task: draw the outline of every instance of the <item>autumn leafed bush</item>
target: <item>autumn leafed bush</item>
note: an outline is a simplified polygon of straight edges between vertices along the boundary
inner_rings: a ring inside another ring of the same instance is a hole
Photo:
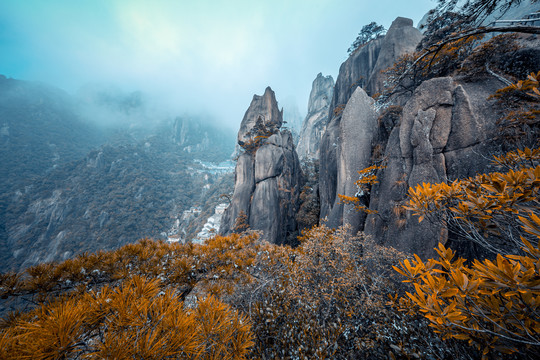
[[[85,254],[64,262],[44,264],[32,267],[19,274],[11,273],[0,276],[0,297],[28,304],[26,311],[17,311],[6,316],[0,326],[0,359],[76,359],[80,358],[153,359],[173,358],[192,359],[240,359],[245,357],[254,340],[248,319],[220,299],[233,292],[237,284],[250,282],[250,268],[253,264],[258,250],[257,235],[232,235],[228,237],[215,237],[204,245],[186,244],[170,244],[148,240],[122,247],[115,251]]]
[[[440,244],[437,250],[438,259],[431,259],[425,262],[416,256],[412,262],[405,260],[395,269],[414,285],[414,291],[408,292],[407,296],[394,300],[402,310],[422,312],[432,327],[446,339],[452,338],[467,341],[471,345],[482,351],[484,357],[495,354],[518,354],[526,358],[534,358],[540,349],[540,216],[539,196],[540,186],[540,149],[518,150],[495,158],[496,164],[510,168],[505,172],[478,175],[472,178],[455,181],[449,184],[422,184],[409,191],[410,199],[408,209],[419,215],[419,219],[440,216],[466,239],[473,241],[497,254],[494,260],[475,260],[468,264],[464,258],[454,258],[456,253]]]

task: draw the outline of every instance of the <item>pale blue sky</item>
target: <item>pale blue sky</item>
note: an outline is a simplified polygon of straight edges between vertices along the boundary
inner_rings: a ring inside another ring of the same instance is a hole
[[[189,1],[85,0],[1,0],[0,5],[0,74],[19,79],[43,81],[73,93],[82,85],[89,82],[103,82],[116,84],[126,91],[141,90],[161,100],[163,107],[178,112],[203,110],[236,127],[240,122],[254,94],[262,94],[267,85],[275,89],[278,101],[296,99],[301,113],[305,114],[312,81],[319,72],[336,78],[340,64],[347,58],[347,49],[363,25],[375,21],[388,28],[395,16],[411,17],[416,24],[427,11],[436,5],[435,0],[291,0],[252,1],[193,0]]]

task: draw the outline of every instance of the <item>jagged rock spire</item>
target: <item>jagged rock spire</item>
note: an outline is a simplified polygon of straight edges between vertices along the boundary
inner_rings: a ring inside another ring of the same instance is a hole
[[[243,211],[247,216],[251,229],[263,231],[263,238],[271,242],[280,244],[286,242],[288,237],[293,236],[296,230],[295,215],[299,205],[299,198],[302,175],[300,165],[291,134],[288,130],[279,130],[282,124],[283,112],[279,110],[274,93],[269,86],[262,96],[255,95],[242,121],[238,135],[238,142],[241,146],[256,140],[260,142],[249,151],[245,151],[239,156],[235,172],[235,188],[232,200],[223,217],[220,233],[227,234],[233,231],[237,219]],[[261,137],[254,134],[254,130],[261,121],[269,132]]]

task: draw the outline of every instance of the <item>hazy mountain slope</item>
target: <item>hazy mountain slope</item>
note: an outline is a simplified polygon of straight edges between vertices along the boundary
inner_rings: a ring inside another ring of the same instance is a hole
[[[66,258],[81,252],[113,248],[145,237],[160,238],[167,231],[178,214],[187,208],[204,203],[204,188],[218,176],[194,160],[216,161],[227,160],[234,148],[234,138],[222,129],[214,129],[210,123],[201,128],[185,127],[182,132],[183,142],[178,141],[177,124],[159,120],[156,116],[152,123],[138,129],[135,133],[130,121],[139,124],[144,110],[135,104],[134,117],[130,118],[132,111],[122,110],[124,121],[104,130],[90,124],[92,114],[88,105],[53,87],[0,77],[0,236],[0,271],[28,266],[41,262]],[[96,117],[103,117],[108,108],[124,104],[124,98],[112,98],[102,108],[92,102]],[[192,122],[197,123],[200,119],[193,117]],[[86,123],[81,116],[90,119]]]
[[[5,233],[2,240],[4,249],[0,261],[2,269],[23,267],[41,262],[66,258],[76,253],[109,249],[146,237],[158,238],[163,237],[162,233],[168,230],[176,214],[202,200],[203,188],[207,185],[208,177],[202,169],[198,172],[192,156],[171,142],[163,141],[161,136],[155,136],[139,144],[112,147],[107,145],[91,152],[83,159],[59,166],[24,191],[13,194],[5,215]]]
[[[78,116],[74,102],[67,94],[58,89],[41,84],[8,79],[0,75],[0,155],[2,159],[0,163],[0,192],[4,192],[10,189],[20,188],[31,183],[38,176],[42,175],[54,166],[82,158],[90,149],[103,143],[105,136],[101,131],[85,122]]]

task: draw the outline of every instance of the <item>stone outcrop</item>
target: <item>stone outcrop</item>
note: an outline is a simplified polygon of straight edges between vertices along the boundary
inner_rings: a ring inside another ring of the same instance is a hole
[[[301,130],[304,118],[301,114],[295,99],[291,97],[292,98],[287,99],[287,103],[282,103],[283,115],[283,124],[285,124],[287,129],[290,130],[293,135],[293,138],[296,144],[298,143]],[[298,147],[297,150],[298,153]]]
[[[320,72],[313,82],[308,104],[308,112],[302,126],[299,142],[297,148],[297,153],[301,159],[318,159],[319,155],[319,149],[322,136],[328,123],[328,111],[333,92],[334,81],[331,76],[324,76]]]
[[[228,129],[217,126],[208,118],[193,116],[185,116],[177,117],[174,121],[172,131],[172,141],[181,147],[183,151],[190,153],[225,150],[229,148],[231,138],[235,135]]]
[[[496,101],[488,97],[505,84],[493,76],[476,79],[453,77],[434,78],[423,82],[412,94],[396,99],[392,108],[377,113],[369,96],[379,91],[383,85],[380,70],[389,67],[403,54],[413,50],[422,38],[409,19],[398,18],[393,23],[386,36],[368,43],[356,51],[341,65],[329,111],[329,122],[321,140],[319,181],[320,221],[332,228],[348,223],[354,232],[362,230],[382,244],[426,258],[435,255],[433,249],[440,242],[447,243],[466,257],[486,256],[472,246],[461,244],[456,234],[449,233],[443,223],[418,222],[418,218],[403,208],[407,201],[408,189],[422,183],[450,181],[496,170],[491,161],[491,155],[500,153],[502,145],[497,140],[497,120],[500,116]],[[521,40],[523,44],[529,42],[530,46],[508,55],[509,69],[513,66],[525,75],[535,68],[538,48],[536,40]],[[385,159],[385,168],[377,171],[378,183],[372,186],[369,193],[358,192],[354,183],[358,176],[356,172],[374,164],[374,159]],[[352,211],[339,202],[338,194],[358,197],[361,203],[374,212],[369,215]]]
[[[417,218],[401,208],[407,200],[408,188],[424,182],[438,182],[471,176],[477,173],[493,170],[489,157],[484,155],[496,152],[497,146],[492,140],[495,130],[495,122],[497,118],[486,99],[499,85],[491,82],[461,84],[449,77],[428,80],[419,86],[404,107],[400,125],[393,128],[387,144],[385,155],[387,159],[386,168],[378,172],[379,184],[373,186],[370,198],[370,210],[376,210],[377,214],[368,216],[365,226],[365,232],[372,235],[380,242],[404,251],[416,253],[424,257],[433,256],[433,249],[439,241],[446,242],[448,235],[443,226],[425,221],[419,224]]]
[[[340,210],[336,210],[331,214],[333,208],[336,203],[338,184],[338,175],[341,165],[337,162],[341,157],[340,152],[342,139],[340,137],[342,112],[357,87],[364,89],[369,96],[381,90],[382,82],[380,71],[393,65],[396,60],[407,52],[412,52],[421,39],[421,33],[412,26],[412,20],[398,17],[392,24],[386,36],[369,42],[357,50],[341,65],[328,113],[329,123],[321,141],[320,152],[320,179],[321,219],[328,218],[330,226],[338,226],[343,223],[339,216]]]
[[[201,126],[200,122],[187,117],[177,117],[174,122],[173,129],[173,141],[177,144],[184,147],[183,149],[188,152],[199,151],[207,151],[211,146],[211,141],[209,137],[208,131]]]
[[[296,230],[295,214],[299,205],[299,198],[302,175],[299,160],[294,145],[291,133],[286,130],[279,130],[282,123],[282,112],[278,108],[274,93],[271,89],[267,88],[263,96],[255,95],[244,117],[238,136],[238,144],[245,144],[255,139],[254,129],[259,115],[263,114],[264,126],[268,129],[272,129],[273,134],[267,138],[261,140],[259,147],[242,153],[238,159],[235,175],[235,190],[230,204],[223,216],[220,233],[227,234],[233,231],[237,219],[241,212],[246,214],[251,229],[262,231],[265,239],[271,242],[280,244],[286,242],[288,236],[293,234]]]
[[[363,87],[370,96],[382,90],[382,76],[381,71],[393,66],[397,59],[407,53],[412,53],[422,38],[422,35],[418,29],[414,28],[412,20],[405,18],[399,17],[394,20],[385,36],[371,41],[356,50],[340,67],[338,77],[336,81],[334,93],[330,107],[330,112],[340,105],[345,105],[357,86]]]
[[[384,37],[370,41],[366,44],[351,54],[345,62],[341,64],[334,88],[334,91],[329,110],[329,118],[333,118],[333,110],[340,105],[344,106],[358,85],[365,89],[375,67],[381,48]]]
[[[354,183],[358,178],[357,171],[372,165],[373,147],[381,131],[388,132],[386,124],[377,121],[379,115],[375,110],[372,99],[360,88],[356,88],[340,116],[334,117],[327,127],[321,148],[333,150],[321,152],[320,192],[321,196],[321,218],[330,228],[346,224],[350,225],[353,232],[363,230],[383,244],[411,253],[416,253],[425,258],[434,255],[433,249],[439,241],[446,242],[450,237],[443,225],[426,222],[418,223],[418,218],[401,208],[406,203],[408,189],[424,182],[438,182],[452,180],[494,170],[488,154],[496,153],[500,145],[493,140],[496,134],[496,116],[492,100],[486,100],[501,84],[493,79],[474,83],[462,82],[450,77],[429,79],[419,86],[404,106],[400,120],[384,138],[386,167],[377,173],[379,183],[373,186],[369,194],[359,193]],[[359,197],[368,208],[377,212],[368,216],[340,203],[337,194]]]

